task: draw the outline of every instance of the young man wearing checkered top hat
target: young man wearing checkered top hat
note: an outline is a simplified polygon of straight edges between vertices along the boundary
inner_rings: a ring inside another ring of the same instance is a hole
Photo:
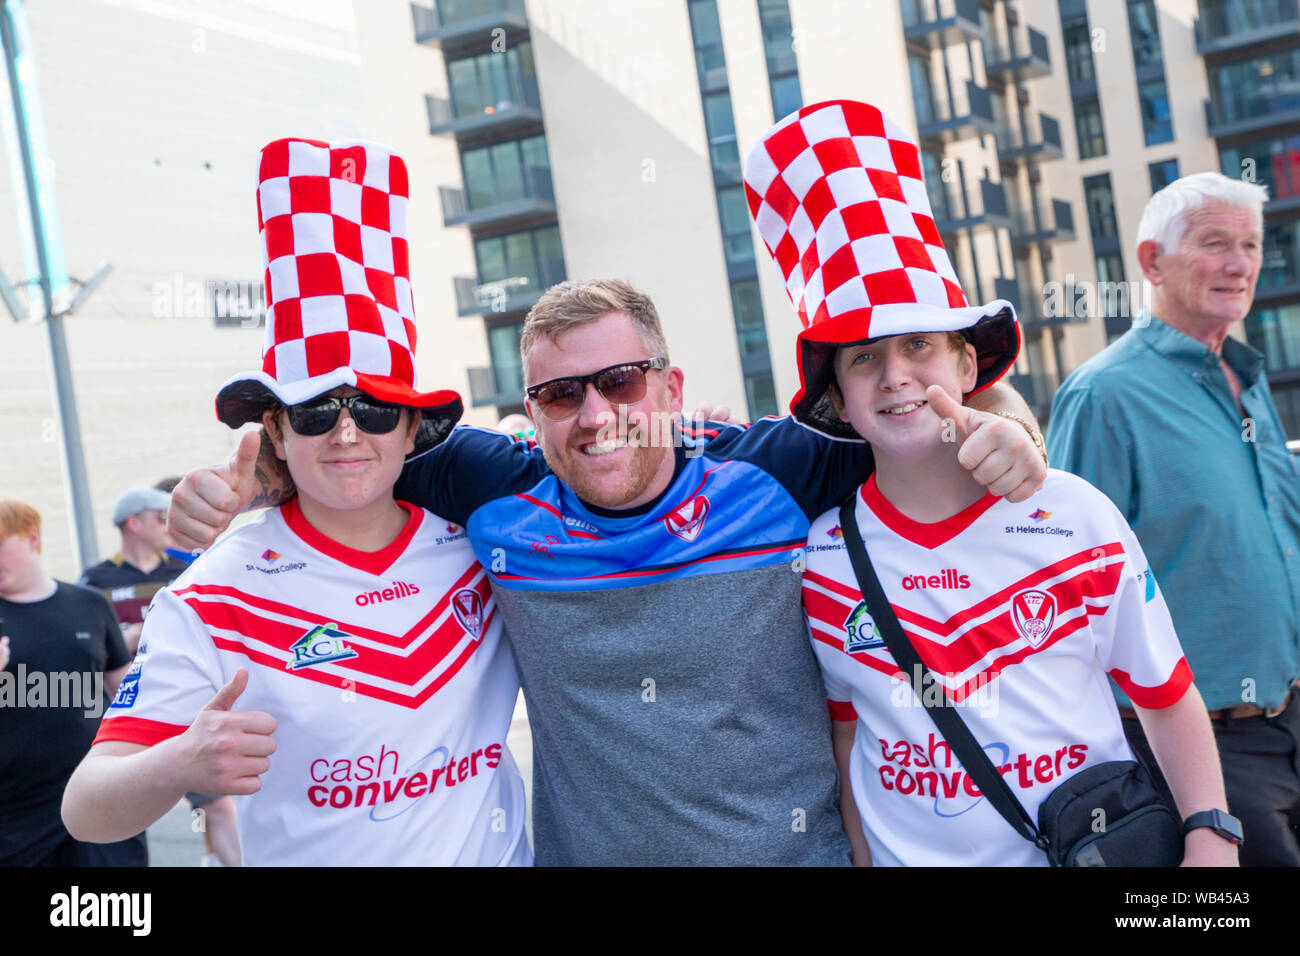
[[[1106,680],[1108,673],[1135,698],[1184,816],[1225,806],[1222,779],[1205,711],[1138,542],[1106,497],[1075,476],[1050,469],[1042,490],[1017,505],[987,492],[958,461],[951,420],[964,398],[992,384],[1013,365],[1020,335],[1009,302],[969,307],[934,224],[914,142],[874,105],[835,100],[806,107],[778,123],[749,155],[744,176],[750,208],[804,326],[798,340],[801,386],[791,411],[805,425],[835,437],[867,440],[877,468],[853,497],[856,520],[890,603],[920,656],[954,704],[989,686],[994,708],[962,707],[962,717],[1032,816],[1044,798],[1068,776],[1105,760],[1132,760]],[[980,794],[904,679],[872,620],[850,563],[837,507],[813,522],[803,592],[813,646],[827,687],[841,787],[841,809],[857,862],[890,865],[1046,865],[1046,854],[1018,835]],[[1214,831],[1198,825],[1186,835],[1187,863],[1234,865],[1237,849]]]
[[[135,662],[64,797],[64,822],[81,839],[106,842],[140,830],[166,813],[186,790],[239,795],[239,831],[245,864],[529,864],[522,781],[505,742],[519,686],[488,583],[461,529],[427,511],[393,499],[393,486],[403,466],[447,437],[463,410],[456,392],[417,392],[412,358],[416,337],[406,242],[407,175],[403,160],[377,144],[279,140],[261,151],[258,200],[269,315],[262,369],[231,378],[217,394],[217,417],[230,428],[261,421],[298,487],[296,499],[225,535],[152,604]]]

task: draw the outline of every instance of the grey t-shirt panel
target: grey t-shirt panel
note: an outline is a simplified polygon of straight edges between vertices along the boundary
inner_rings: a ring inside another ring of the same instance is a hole
[[[800,575],[784,564],[612,590],[555,592],[494,589],[513,647],[527,703],[534,748],[533,820],[538,865],[846,865],[849,851],[837,807],[838,787],[824,687],[809,642],[800,602]]]

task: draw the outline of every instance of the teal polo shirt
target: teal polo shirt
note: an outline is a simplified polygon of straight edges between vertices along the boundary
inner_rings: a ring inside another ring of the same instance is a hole
[[[1134,530],[1165,597],[1197,686],[1211,711],[1249,702],[1267,708],[1281,704],[1300,669],[1300,468],[1288,452],[1259,352],[1230,337],[1223,344],[1223,356],[1243,384],[1239,411],[1215,354],[1206,346],[1152,317],[1147,325],[1134,327],[1071,374],[1055,396],[1046,443],[1053,466],[1083,477],[1110,497]],[[1117,688],[1116,695],[1122,706],[1132,705]]]

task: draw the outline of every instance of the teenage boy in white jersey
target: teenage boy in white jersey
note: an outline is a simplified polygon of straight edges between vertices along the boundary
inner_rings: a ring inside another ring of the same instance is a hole
[[[261,151],[258,206],[270,304],[263,369],[231,378],[217,396],[218,417],[230,427],[261,421],[299,489],[297,498],[224,536],[152,603],[136,658],[88,754],[65,790],[63,820],[78,839],[104,843],[137,832],[167,812],[186,791],[239,795],[239,830],[245,865],[528,865],[533,858],[524,833],[524,786],[505,742],[519,686],[486,578],[461,528],[392,496],[402,465],[445,439],[463,410],[454,391],[416,392],[413,368],[415,333],[405,238],[406,170],[402,160],[377,144],[279,140]]]
[[[1044,489],[1017,505],[990,494],[959,464],[953,434],[962,399],[1004,375],[1019,351],[1019,334],[1010,303],[968,308],[933,222],[914,143],[874,106],[840,100],[806,107],[776,125],[748,158],[745,179],[752,212],[806,327],[799,337],[801,388],[791,410],[805,425],[843,439],[864,439],[872,445],[877,470],[854,497],[855,516],[883,587],[909,639],[951,702],[979,701],[984,707],[960,707],[961,716],[1030,814],[1066,777],[1104,761],[1133,759],[1106,681],[1108,673],[1133,697],[1184,818],[1186,864],[1236,865],[1236,846],[1226,835],[1225,796],[1210,725],[1159,594],[1134,536],[1106,497],[1073,475],[1050,470]],[[894,662],[861,595],[834,508],[812,523],[803,591],[813,644],[830,697],[842,812],[856,862],[892,865],[1046,865],[1047,856],[1010,827],[973,783]]]

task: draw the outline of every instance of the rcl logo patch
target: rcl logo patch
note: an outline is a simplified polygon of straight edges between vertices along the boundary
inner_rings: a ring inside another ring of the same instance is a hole
[[[1049,636],[1054,623],[1056,611],[1056,601],[1048,591],[1029,589],[1020,592],[1013,597],[1011,603],[1011,615],[1015,626],[1033,648],[1039,647]]]
[[[478,592],[472,589],[467,588],[459,591],[452,597],[451,602],[452,609],[462,628],[476,640],[480,640],[483,623],[483,602]]]
[[[701,533],[704,522],[710,510],[709,500],[703,495],[699,495],[665,516],[664,525],[669,532],[689,543],[695,541]]]

